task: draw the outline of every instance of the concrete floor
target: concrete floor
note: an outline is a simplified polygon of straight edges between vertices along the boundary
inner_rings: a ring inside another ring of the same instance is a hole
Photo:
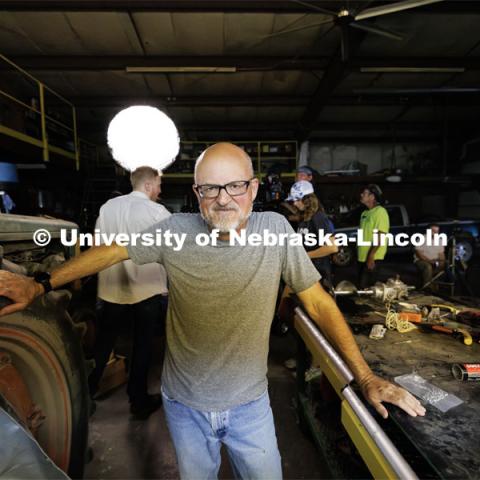
[[[156,412],[144,421],[133,420],[129,413],[129,406],[124,384],[97,401],[97,409],[90,422],[90,445],[93,451],[93,459],[86,466],[85,479],[174,479],[179,478],[174,450],[166,426],[163,409]],[[283,361],[290,357],[294,351],[293,339],[286,337],[272,337],[269,365],[269,391],[275,420],[280,452],[282,456],[283,471],[285,479],[312,479],[329,478],[329,474],[323,464],[321,457],[313,445],[301,432],[298,427],[292,401],[294,394],[295,380],[293,374],[283,366]],[[161,354],[156,359],[150,383],[152,393],[159,392]],[[219,474],[220,478],[233,478],[225,452],[222,452],[222,466]]]

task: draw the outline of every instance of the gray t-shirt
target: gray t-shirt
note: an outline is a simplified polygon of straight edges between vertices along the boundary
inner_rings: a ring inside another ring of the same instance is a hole
[[[267,387],[267,360],[270,329],[281,276],[296,293],[305,290],[319,280],[319,275],[302,246],[240,246],[218,241],[216,246],[198,246],[195,240],[197,233],[209,233],[207,225],[199,214],[176,214],[150,228],[148,232],[159,230],[187,234],[182,250],[174,251],[173,247],[159,246],[128,246],[130,259],[139,264],[158,262],[164,265],[169,278],[169,304],[167,316],[167,346],[162,379],[162,387],[167,395],[193,408],[204,411],[222,411],[249,402],[261,395]],[[248,221],[246,233],[294,233],[287,220],[278,213],[252,213]]]

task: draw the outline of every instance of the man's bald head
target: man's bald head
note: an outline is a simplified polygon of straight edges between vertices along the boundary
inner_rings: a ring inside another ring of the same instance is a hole
[[[254,176],[253,168],[251,160],[244,150],[230,143],[218,143],[206,149],[197,160],[195,167],[195,184],[193,188],[199,202],[200,212],[210,227],[218,229],[222,232],[227,232],[244,227],[252,210],[253,203],[258,190],[258,180]],[[199,194],[199,187],[208,186],[217,187],[218,196],[206,196]],[[237,189],[232,192],[231,185],[241,185]]]
[[[239,168],[243,168],[248,178],[252,178],[254,174],[251,158],[243,149],[231,143],[221,142],[208,147],[198,158],[195,165],[195,183],[199,184],[206,183],[217,183],[205,178],[208,173],[213,170],[226,169]]]

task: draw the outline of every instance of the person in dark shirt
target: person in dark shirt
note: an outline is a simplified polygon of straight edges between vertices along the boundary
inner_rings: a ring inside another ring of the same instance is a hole
[[[334,228],[333,224],[325,213],[324,209],[314,192],[313,186],[309,181],[301,180],[292,185],[289,196],[286,200],[293,203],[297,215],[289,216],[289,220],[297,222],[296,232],[304,235],[304,247],[312,262],[321,275],[321,283],[328,292],[332,287],[331,256],[339,250],[333,241]],[[291,318],[295,303],[291,299],[292,290],[287,285],[283,290],[280,299],[276,317],[276,324],[283,326],[286,332]],[[319,236],[322,234],[332,234],[332,242],[319,242]],[[315,241],[307,242],[307,233]],[[288,359],[287,363],[292,361]]]
[[[313,186],[310,182],[302,180],[295,183],[292,187],[287,201],[292,201],[294,206],[297,210],[297,232],[305,236],[312,233],[315,237],[315,245],[310,245],[304,240],[304,247],[313,263],[322,276],[326,280],[331,281],[331,256],[338,251],[338,248],[333,242],[320,245],[318,241],[320,232],[324,234],[334,234],[334,226],[326,214],[324,209],[318,198],[314,192]]]

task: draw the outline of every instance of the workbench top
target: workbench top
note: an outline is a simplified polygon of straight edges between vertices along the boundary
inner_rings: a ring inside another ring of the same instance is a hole
[[[432,384],[460,398],[464,403],[443,413],[431,405],[426,404],[427,413],[425,417],[412,418],[396,407],[389,407],[391,417],[434,469],[440,478],[472,479],[480,477],[480,381],[457,381],[450,372],[453,363],[480,363],[480,344],[476,343],[470,346],[464,345],[461,339],[442,333],[426,331],[420,329],[407,333],[388,330],[382,340],[372,340],[368,336],[372,323],[384,323],[384,319],[373,311],[385,311],[385,306],[366,299],[356,299],[355,303],[359,306],[359,312],[340,306],[352,328],[361,351],[374,372],[392,381],[397,376],[412,373],[416,373]],[[412,296],[408,301],[413,304],[446,303],[438,298],[417,295]]]

